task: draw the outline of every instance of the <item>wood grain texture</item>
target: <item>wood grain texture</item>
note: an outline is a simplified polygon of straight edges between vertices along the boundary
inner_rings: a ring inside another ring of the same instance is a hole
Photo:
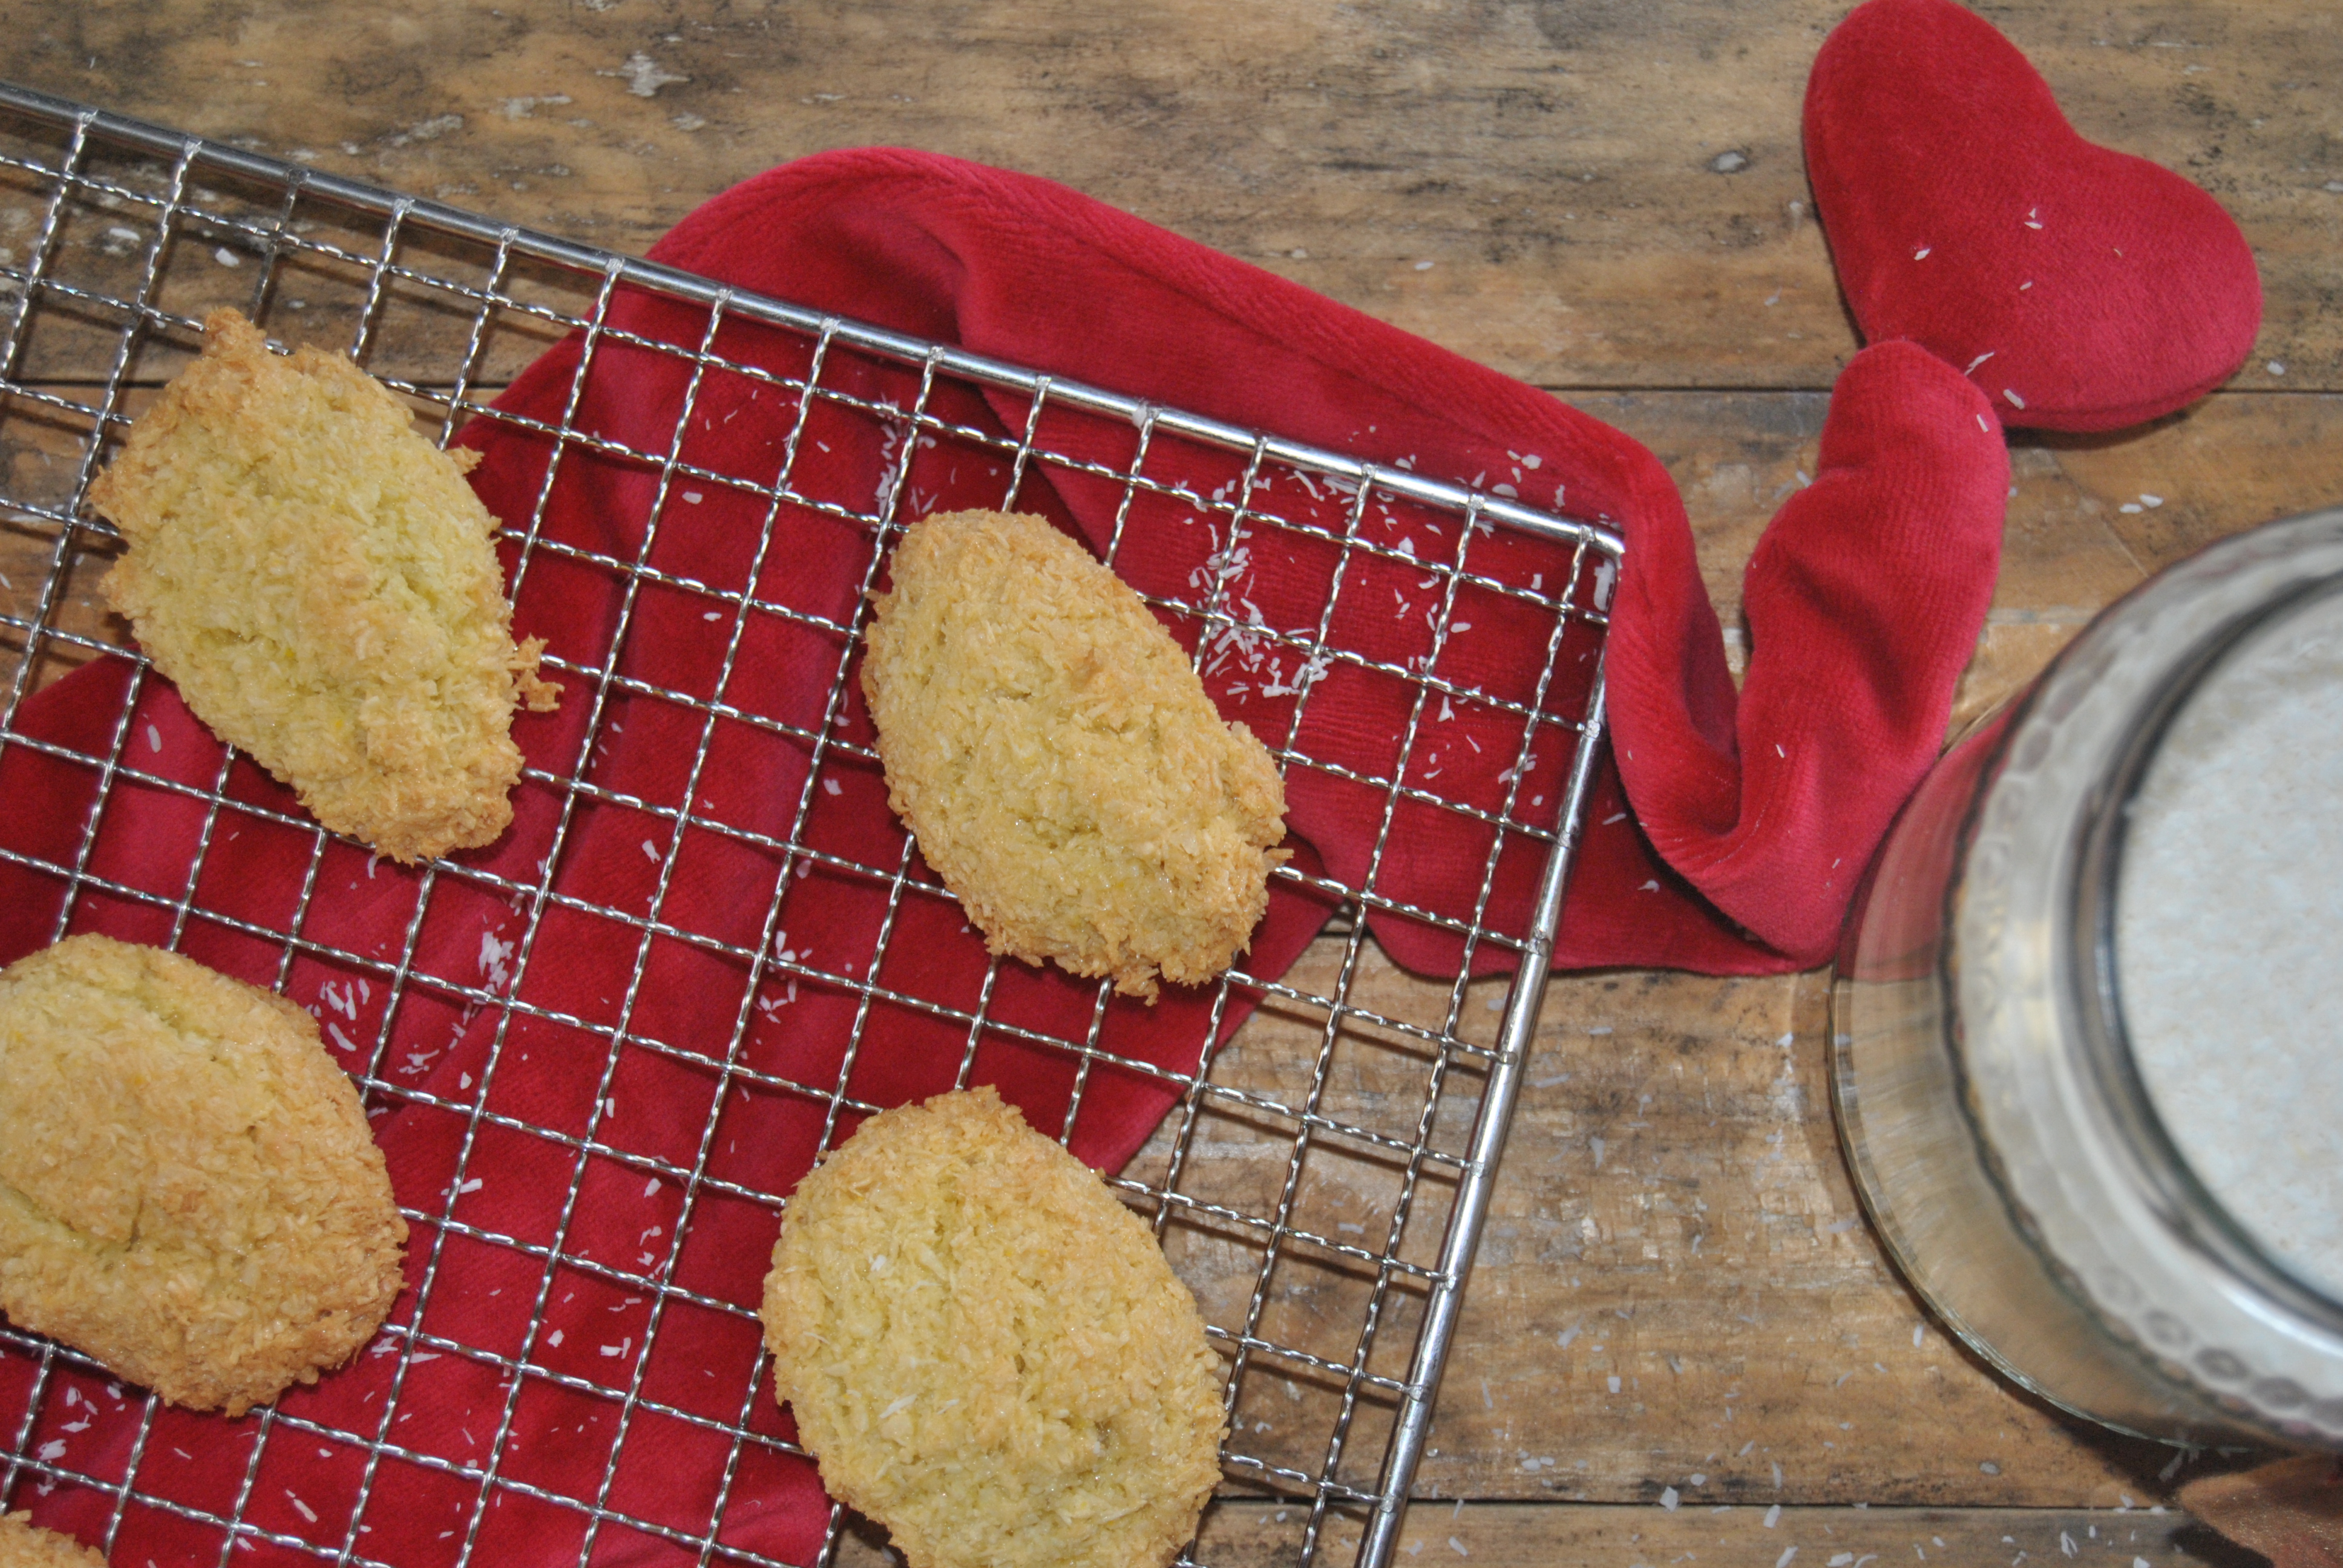
[[[2253,1568],[2268,1560],[2229,1543],[2180,1512],[2146,1502],[2093,1509],[1824,1507],[1716,1504],[1693,1488],[1670,1505],[1545,1505],[1479,1502],[1424,1503],[1411,1512],[1393,1561],[1410,1568],[1554,1568],[1557,1564],[1601,1564],[1636,1568],[1707,1562],[1754,1565],[1898,1563],[2000,1564],[2065,1562],[2129,1568]],[[1271,1568],[1300,1562],[1310,1524],[1306,1510],[1272,1500],[1222,1497],[1208,1507],[1200,1533],[1196,1558],[1229,1568]],[[836,1560],[841,1568],[872,1568],[897,1561],[878,1528],[859,1523],[842,1540]],[[1356,1523],[1333,1515],[1319,1522],[1319,1561],[1349,1562],[1359,1539]]]
[[[1421,1503],[1412,1513],[1393,1561],[1409,1568],[1552,1568],[1555,1564],[1601,1564],[1639,1568],[1706,1562],[1752,1565],[1900,1563],[2001,1564],[2068,1562],[2126,1568],[2246,1568],[2262,1560],[2229,1545],[2180,1513],[2115,1504],[2100,1510],[1845,1508],[1718,1504],[1696,1487],[1681,1493],[1673,1507],[1658,1502],[1638,1507]],[[1207,1516],[1199,1542],[1199,1560],[1249,1568],[1297,1562],[1301,1511],[1231,1499],[1220,1502]],[[1325,1549],[1334,1562],[1349,1562],[1357,1532],[1338,1520],[1324,1530]]]
[[[316,0],[0,0],[12,80],[637,255],[709,195],[791,156],[859,144],[914,146],[1048,176],[1545,388],[1648,445],[1679,484],[1735,658],[1743,658],[1740,572],[1775,509],[1811,474],[1832,378],[1855,347],[1801,168],[1796,120],[1807,65],[1845,0],[1468,0],[1297,8],[1215,0],[1110,9],[1060,1],[781,5],[684,0],[342,7]],[[2018,1395],[1947,1340],[1896,1278],[1853,1201],[1823,1092],[1820,976],[1732,980],[1634,971],[1555,979],[1433,1434],[1401,1562],[1539,1563],[1797,1562],[2248,1562],[2158,1504],[2211,1462],[2108,1437]],[[2263,268],[2262,338],[2228,388],[2152,427],[2096,438],[2016,435],[2003,573],[1955,725],[2013,691],[2105,604],[2192,548],[2258,522],[2343,499],[2343,15],[2306,0],[2154,0],[2083,7],[2011,0],[1977,6],[2036,62],[2083,134],[2187,173],[2237,216]],[[38,510],[0,517],[0,591],[18,616],[54,583],[46,621],[81,637],[120,638],[93,594],[103,552],[79,539],[53,578],[60,524],[86,477],[86,421],[20,399],[0,408],[0,471]],[[1427,1066],[1399,1041],[1347,1041],[1328,1092],[1364,1125],[1414,1114]],[[1306,1470],[1323,1452],[1312,1380],[1263,1374],[1239,1402],[1252,1452]],[[1311,1526],[1305,1506],[1230,1496],[1206,1519],[1205,1561],[1294,1563]],[[1388,1220],[1396,1178],[1385,1165],[1322,1154],[1296,1221],[1337,1236]],[[1269,1010],[1214,1066],[1216,1082],[1284,1093],[1315,1046],[1312,1024]],[[1259,1261],[1242,1238],[1174,1226],[1167,1247],[1215,1313],[1244,1311]],[[1361,1284],[1337,1271],[1272,1280],[1262,1332],[1299,1339],[1354,1320]],[[1232,1191],[1282,1182],[1283,1141],[1228,1117],[1190,1151]],[[106,371],[63,325],[14,368],[61,403],[97,400]],[[323,264],[283,283],[317,342],[350,342],[363,290]],[[461,354],[463,319],[407,299],[387,370],[426,377]],[[1439,1010],[1447,995],[1367,949],[1358,996],[1394,1018]],[[125,276],[137,252],[102,223],[63,236],[63,255],[94,279]],[[254,274],[235,248],[166,307],[181,316],[242,297]],[[21,264],[38,216],[0,175],[0,263]],[[1367,1364],[1403,1372],[1415,1310],[1403,1292]],[[490,346],[479,375],[491,387],[542,347],[523,337]],[[1356,1521],[1323,1519],[1321,1561],[1346,1561]],[[163,367],[127,367],[124,411]],[[1302,963],[1322,981],[1336,950],[1322,941]],[[1347,1454],[1344,1476],[1372,1475],[1378,1450]],[[880,1561],[867,1532],[840,1559]],[[79,656],[49,648],[39,680]]]
[[[1755,11],[1729,0],[1480,0],[1285,8],[1224,0],[1108,10],[1057,0],[1015,4],[738,5],[726,0],[538,0],[491,8],[453,0],[353,9],[315,0],[217,6],[156,0],[91,8],[63,0],[6,0],[10,76],[29,85],[636,254],[706,196],[776,163],[830,147],[894,144],[948,153],[1052,177],[1533,382],[1572,387],[1825,388],[1855,345],[1804,184],[1797,117],[1812,53],[1846,7],[1837,0],[1785,0]],[[2167,1],[2083,9],[2032,0],[1982,8],[2037,64],[2082,134],[2181,170],[2223,200],[2256,246],[2269,297],[2267,326],[2239,387],[2336,388],[2343,376],[2343,311],[2330,262],[2343,226],[2330,106],[2343,40],[2332,12],[2314,5]]]

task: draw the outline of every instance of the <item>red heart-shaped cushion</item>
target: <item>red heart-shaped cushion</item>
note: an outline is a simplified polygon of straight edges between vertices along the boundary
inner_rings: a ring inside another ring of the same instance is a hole
[[[2105,430],[2138,423],[2180,407],[2219,384],[2246,359],[2258,328],[2261,293],[2253,256],[2237,225],[2205,191],[2159,166],[2089,143],[2070,126],[2040,74],[1992,25],[1948,0],[1867,0],[1834,31],[1818,54],[1805,101],[1804,136],[1809,178],[1846,300],[1867,340],[1909,337],[1972,375],[2007,424],[2065,430]]]

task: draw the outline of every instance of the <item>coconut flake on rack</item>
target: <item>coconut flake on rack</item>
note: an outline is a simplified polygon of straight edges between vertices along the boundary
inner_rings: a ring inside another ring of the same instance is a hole
[[[478,962],[480,970],[488,979],[492,990],[507,990],[512,980],[508,962],[516,950],[518,943],[502,941],[493,930],[484,930],[481,933],[481,940]]]
[[[1309,656],[1298,668],[1290,683],[1273,680],[1262,686],[1262,694],[1265,697],[1298,696],[1306,693],[1324,674],[1331,658],[1326,649],[1321,648]]]

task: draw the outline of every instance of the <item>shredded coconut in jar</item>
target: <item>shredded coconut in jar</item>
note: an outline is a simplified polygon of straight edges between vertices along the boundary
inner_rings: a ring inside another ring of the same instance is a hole
[[[2180,1152],[2207,1190],[2268,1253],[2343,1301],[2343,1052],[2336,1042],[2337,1001],[2343,997],[2343,593],[2329,592],[2251,634],[2209,671],[2176,716],[2131,804],[2117,897],[2116,962],[2127,1033],[2154,1103]]]

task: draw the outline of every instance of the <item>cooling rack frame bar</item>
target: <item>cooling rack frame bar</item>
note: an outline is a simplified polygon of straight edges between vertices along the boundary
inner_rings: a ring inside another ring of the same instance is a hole
[[[1282,765],[1322,769],[1378,793],[1383,799],[1381,834],[1387,836],[1403,799],[1476,817],[1493,831],[1478,903],[1467,920],[1415,908],[1373,890],[1383,853],[1381,836],[1360,888],[1285,869],[1279,875],[1314,892],[1341,896],[1363,915],[1368,910],[1421,920],[1457,936],[1464,945],[1461,972],[1453,979],[1448,1024],[1437,1030],[1407,1020],[1386,1018],[1351,1000],[1350,981],[1360,958],[1367,924],[1357,919],[1347,932],[1340,975],[1328,995],[1237,970],[1221,985],[1206,1040],[1216,1039],[1221,1010],[1234,985],[1262,999],[1282,998],[1325,1014],[1314,1079],[1299,1104],[1292,1098],[1208,1081],[1212,1053],[1205,1052],[1191,1071],[1156,1066],[1116,1054],[1100,1040],[1106,991],[1102,985],[1087,1038],[1035,1039],[1071,1055],[1079,1064],[1067,1132],[1094,1063],[1147,1074],[1182,1091],[1167,1120],[1180,1120],[1171,1163],[1158,1184],[1110,1173],[1107,1180],[1141,1208],[1150,1205],[1160,1235],[1177,1211],[1234,1227],[1264,1230],[1263,1257],[1244,1325],[1210,1330],[1235,1355],[1226,1390],[1235,1399],[1240,1379],[1250,1358],[1286,1361],[1342,1378],[1341,1409],[1332,1444],[1316,1475],[1233,1454],[1228,1458],[1232,1477],[1249,1467],[1274,1492],[1302,1493],[1311,1500],[1302,1561],[1315,1560],[1320,1527],[1330,1504],[1364,1509],[1366,1525],[1355,1557],[1362,1568],[1383,1568],[1396,1546],[1413,1475],[1423,1456],[1442,1374],[1485,1218],[1551,960],[1572,865],[1584,831],[1586,807],[1604,731],[1605,590],[1598,587],[1594,610],[1559,605],[1535,691],[1525,701],[1453,686],[1433,670],[1433,658],[1446,641],[1450,613],[1461,587],[1507,594],[1524,592],[1466,569],[1471,540],[1476,530],[1503,526],[1574,548],[1573,585],[1591,553],[1615,570],[1626,547],[1616,531],[1411,471],[1249,429],[714,282],[660,264],[624,256],[437,202],[395,193],[0,82],[0,108],[72,133],[74,150],[52,168],[0,158],[6,165],[58,180],[61,203],[67,185],[106,191],[102,182],[75,172],[84,148],[95,138],[111,146],[174,161],[173,190],[168,197],[122,189],[114,194],[161,209],[166,235],[179,217],[235,232],[270,255],[300,246],[284,232],[186,206],[182,193],[193,170],[203,168],[283,191],[285,213],[315,200],[381,220],[378,255],[310,247],[368,269],[368,298],[358,314],[358,342],[364,347],[387,282],[409,279],[468,296],[476,301],[472,344],[448,391],[384,377],[387,385],[443,408],[446,426],[485,414],[526,427],[528,423],[469,397],[481,333],[495,308],[627,342],[628,335],[604,326],[604,309],[619,286],[634,287],[707,309],[709,338],[693,359],[696,377],[712,362],[710,344],[719,321],[740,319],[796,333],[818,346],[802,386],[787,377],[775,378],[799,396],[799,427],[817,398],[855,402],[851,395],[821,384],[820,365],[834,345],[920,373],[920,394],[909,411],[883,404],[885,417],[908,420],[908,428],[988,445],[1005,457],[1014,455],[1011,495],[1031,457],[1075,467],[1121,486],[1121,498],[1108,547],[1111,559],[1133,499],[1141,490],[1171,495],[1210,510],[1192,491],[1165,486],[1141,473],[1150,443],[1160,435],[1248,457],[1242,490],[1234,505],[1217,505],[1232,520],[1231,548],[1248,513],[1253,477],[1266,464],[1320,476],[1351,497],[1347,524],[1317,536],[1341,548],[1322,618],[1314,636],[1268,630],[1282,650],[1357,662],[1363,668],[1398,677],[1415,688],[1415,699],[1393,778],[1358,774],[1295,750],[1302,705],[1298,703],[1286,744],[1270,748]],[[1414,502],[1462,519],[1455,561],[1439,568],[1445,584],[1435,625],[1433,652],[1418,670],[1377,664],[1329,638],[1329,622],[1352,555],[1395,558],[1386,548],[1358,537],[1370,494]],[[1413,738],[1433,696],[1470,697],[1524,720],[1517,772],[1494,812],[1438,796],[1408,780]],[[1279,1250],[1289,1242],[1366,1265],[1377,1274],[1359,1342],[1349,1362],[1282,1342],[1256,1332]],[[1178,1189],[1196,1118],[1205,1108],[1234,1105],[1292,1122],[1293,1132],[1285,1191],[1272,1220]],[[1353,1123],[1318,1105],[1336,1035],[1348,1022],[1413,1039],[1434,1055],[1430,1083],[1413,1141]],[[1306,1151],[1316,1139],[1375,1145],[1407,1162],[1391,1237],[1381,1251],[1292,1223],[1296,1187]],[[44,276],[45,258],[37,256],[27,273],[0,269],[20,278],[14,324],[9,328],[7,362],[0,363],[0,393],[48,405],[93,427],[77,498],[108,429],[125,422],[115,408],[126,359],[138,330],[195,325],[151,302],[162,258],[159,247],[149,256],[144,291],[136,301],[83,296],[112,310],[126,310],[137,318],[124,331],[119,353],[98,407],[19,383],[15,357],[37,286],[73,297],[75,286]],[[670,860],[661,872],[659,895],[637,923],[643,946],[628,985],[629,1001],[616,1029],[537,1009],[542,1020],[575,1026],[607,1044],[606,1075],[623,1049],[670,1050],[649,1033],[630,1033],[633,987],[642,980],[642,955],[655,938],[709,945],[732,960],[747,959],[752,972],[839,981],[768,950],[780,896],[768,913],[765,946],[753,952],[659,920]],[[410,967],[411,951],[392,965],[340,950],[302,935],[302,914],[293,916],[288,933],[253,930],[281,947],[280,988],[297,956],[329,959],[357,968],[387,970],[386,980],[426,990],[451,989],[469,1005],[502,1008],[498,1038],[513,1019],[531,1014],[532,1005],[512,992],[452,987],[445,977]],[[20,1471],[115,1492],[116,1525],[139,1473],[136,1449],[118,1485],[48,1465],[25,1451],[52,1364],[95,1365],[62,1348],[0,1326],[0,1342],[21,1350],[38,1344],[36,1389],[8,1461],[5,1484],[13,1486]],[[1126,470],[1073,460],[1034,441],[1044,403],[1120,422],[1139,433],[1136,453]],[[1493,1045],[1486,1049],[1453,1037],[1463,984],[1471,976],[1473,955],[1482,943],[1503,947],[1518,956]],[[1016,394],[1029,399],[1026,429],[1021,441],[949,423],[928,409],[928,392],[940,374],[958,382]],[[492,249],[499,260],[484,292],[443,277],[403,272],[396,261],[396,241],[408,228],[430,231]],[[1499,851],[1508,833],[1543,843],[1545,851],[1526,935],[1491,929],[1485,921]],[[0,714],[0,741],[38,750],[44,743],[15,732],[14,719],[33,668],[33,648],[45,639],[92,653],[125,654],[125,650],[50,624],[49,601],[58,584],[56,565],[31,618],[0,615],[0,624],[26,637],[26,651]],[[1551,830],[1517,817],[1515,796],[1541,725],[1570,731],[1576,738]],[[600,284],[590,317],[579,317],[496,294],[508,257],[521,256]],[[1341,1481],[1337,1474],[1352,1412],[1362,1391],[1389,1396],[1397,1403],[1374,1492]],[[1373,1372],[1366,1365],[1386,1298],[1395,1278],[1423,1288],[1422,1318],[1404,1377]],[[719,1497],[704,1539],[604,1508],[616,1478],[620,1451],[614,1445],[602,1475],[602,1492],[590,1503],[548,1493],[545,1500],[565,1507],[584,1507],[598,1528],[605,1517],[699,1550],[702,1560],[771,1561],[716,1539],[724,1504]],[[1428,1170],[1455,1182],[1435,1261],[1417,1264],[1398,1255],[1400,1229],[1410,1211],[1415,1183]],[[469,1235],[538,1259],[550,1280],[556,1264],[573,1269],[586,1265],[580,1255],[564,1251],[568,1209],[553,1241],[547,1244],[470,1228],[456,1219],[451,1200],[438,1210],[408,1210],[408,1217],[434,1227],[433,1270],[446,1237]],[[1584,713],[1573,721],[1544,710],[1564,637],[1574,620],[1593,628],[1597,638]],[[1463,1060],[1486,1073],[1462,1154],[1432,1147],[1432,1122],[1442,1105],[1444,1074]],[[875,524],[882,539],[896,522],[900,491],[910,471],[910,443],[872,517],[786,492],[797,436],[790,435],[790,455],[769,495],[766,542],[770,543],[774,510],[789,504]],[[717,1191],[770,1203],[766,1192],[732,1187],[703,1170],[674,1167],[591,1136],[562,1139],[583,1162],[589,1154],[688,1183],[687,1191]],[[979,1030],[1015,1034],[1013,1028],[986,1016],[990,980],[972,1011],[880,987],[875,959],[867,980],[844,982],[860,993],[866,1013],[874,1001],[926,1010],[970,1029],[970,1053]],[[569,896],[552,890],[549,869],[540,886],[490,877],[478,869],[440,862],[427,873],[532,900],[526,936],[532,941],[547,907]],[[103,803],[116,776],[224,805],[224,771],[209,791],[156,775],[141,775],[117,731],[97,799]],[[394,1008],[386,1008],[382,1038],[362,1082],[397,1093],[402,1103],[435,1103],[495,1125],[483,1099],[469,1107],[437,1100],[419,1087],[392,1083],[381,1075]],[[608,453],[657,467],[660,499],[679,477],[757,489],[739,475],[699,471],[680,461],[680,440],[665,454],[614,448]],[[671,1275],[674,1252],[653,1278],[618,1276],[655,1290],[654,1327],[669,1299],[735,1314],[739,1304],[695,1293]],[[862,1036],[859,1020],[837,1085],[831,1090],[776,1080],[771,1087],[828,1100],[832,1121],[841,1111],[865,1113],[877,1108],[847,1094],[847,1076]],[[62,563],[76,528],[106,533],[106,527],[76,515],[0,496],[0,506],[59,528],[55,548]],[[235,1543],[249,1536],[314,1554],[320,1549],[303,1538],[277,1535],[243,1518],[244,1499],[226,1520],[189,1513],[227,1532],[225,1554]],[[1202,611],[1186,602],[1141,596],[1158,607],[1214,625],[1236,626],[1224,576],[1212,585]],[[622,628],[604,666],[547,664],[590,681],[598,706],[631,678],[618,670]],[[497,1356],[453,1340],[434,1338],[419,1321],[386,1332],[404,1338],[401,1375],[417,1347],[468,1357]],[[566,813],[582,799],[589,803],[610,792],[588,780],[583,758],[569,778],[531,769],[527,777],[562,792]],[[834,714],[799,738],[812,747],[816,769],[827,750],[864,762],[875,760],[868,749],[834,732]],[[893,869],[841,860],[840,868],[890,882],[889,916],[905,895],[936,897],[938,890]],[[797,733],[773,719],[727,705],[720,679],[714,697],[689,702],[711,725],[718,717]],[[753,585],[738,596],[684,579],[674,584],[736,602],[744,619],[752,608],[781,618],[807,613],[779,603],[758,602]],[[496,1472],[503,1457],[501,1442],[492,1442],[478,1477],[484,1506],[490,1488],[528,1493],[529,1483]],[[73,888],[95,888],[130,900],[167,901],[137,889],[108,882],[85,863],[69,868]],[[639,1396],[649,1342],[626,1392],[623,1410],[644,1409],[688,1421],[705,1419]],[[386,1455],[405,1462],[447,1465],[449,1462],[398,1448],[386,1430],[367,1443],[369,1472]],[[594,563],[624,575],[630,593],[660,574],[649,565],[649,537],[635,560]],[[514,1380],[561,1379],[565,1373],[530,1363],[525,1350],[516,1360],[496,1358]],[[300,1431],[302,1421],[264,1411],[246,1479],[248,1492],[273,1422]],[[724,1486],[728,1493],[741,1442],[773,1444],[779,1441],[749,1432],[746,1418],[725,1429],[735,1440]],[[597,437],[572,427],[567,411],[558,425],[542,427],[559,444],[595,448]],[[121,720],[126,729],[149,667],[142,656],[126,655],[134,667]],[[817,855],[803,838],[803,823],[766,847],[801,859]],[[672,816],[678,835],[691,817],[688,794],[682,806],[631,799],[652,816]],[[508,530],[528,550],[570,548],[554,541],[539,541],[535,520]],[[176,902],[174,939],[194,910],[194,879]],[[840,1513],[833,1504],[823,1547],[823,1562],[835,1555]],[[722,1081],[757,1081],[757,1073],[729,1058]],[[1254,515],[1307,536],[1312,526],[1266,511]],[[851,641],[859,619],[841,626],[814,618],[815,625]],[[357,1551],[354,1533],[334,1561],[374,1562]],[[639,695],[677,699],[680,694],[646,684]],[[181,1505],[141,1493],[136,1501],[168,1510]],[[414,920],[420,921],[433,882],[417,900]],[[521,1121],[514,1126],[542,1137],[550,1131]],[[0,859],[26,863],[15,850],[0,849]],[[572,404],[585,375],[583,361],[572,387]],[[863,413],[880,417],[881,406],[856,405]],[[226,919],[219,910],[199,911],[207,922]],[[607,1399],[608,1385],[579,1382]],[[741,1030],[736,1026],[729,1050],[738,1055]],[[595,904],[590,913],[615,916],[618,911]],[[334,1428],[327,1434],[350,1442],[353,1434]],[[882,925],[878,951],[883,956],[889,940]],[[285,826],[309,829],[311,824],[282,818]],[[689,393],[677,428],[690,414]],[[743,1010],[757,993],[752,978]],[[558,833],[548,866],[559,857]]]

